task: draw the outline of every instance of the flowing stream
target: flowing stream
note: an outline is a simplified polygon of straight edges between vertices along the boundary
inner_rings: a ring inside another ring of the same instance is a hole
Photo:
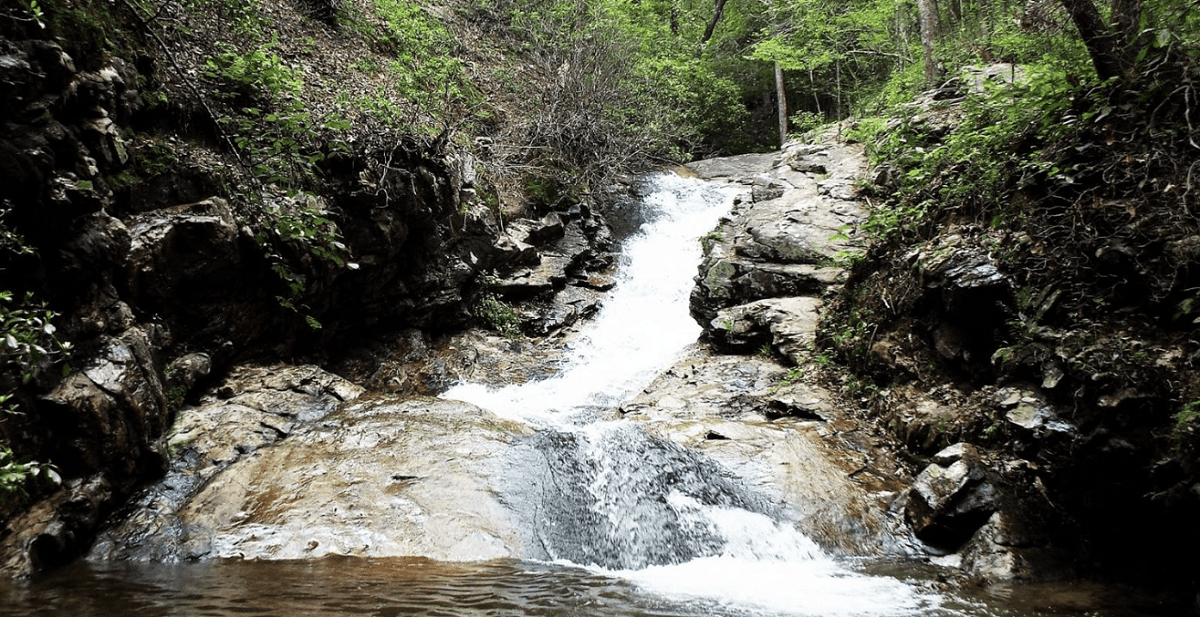
[[[557,492],[530,521],[544,553],[539,559],[447,564],[423,559],[330,558],[311,561],[211,561],[191,563],[82,562],[28,582],[0,582],[0,616],[19,615],[278,615],[290,617],[313,615],[489,615],[686,616],[691,615],[865,617],[916,615],[1080,615],[1071,599],[1039,603],[1062,588],[1034,592],[1035,603],[1006,598],[964,599],[934,592],[930,574],[917,564],[868,564],[835,559],[802,534],[771,501],[704,456],[645,434],[632,422],[612,420],[609,411],[642,389],[694,342],[700,331],[688,314],[687,302],[700,251],[698,240],[730,209],[734,192],[719,185],[670,176],[655,177],[642,229],[625,241],[619,282],[554,378],[497,389],[462,383],[443,396],[468,401],[539,429],[521,446],[546,467]],[[1086,615],[1138,615],[1150,613],[1097,610],[1089,600]]]
[[[688,314],[688,299],[701,255],[699,237],[713,228],[730,209],[736,190],[677,176],[664,175],[651,178],[653,190],[642,200],[642,228],[627,239],[622,248],[617,283],[606,299],[598,315],[568,352],[563,369],[553,378],[495,389],[477,384],[461,384],[442,396],[475,403],[502,416],[542,426],[566,426],[583,410],[614,407],[646,385],[700,335],[701,329]]]
[[[826,616],[931,614],[941,600],[892,578],[861,575],[836,562],[736,479],[699,455],[644,435],[632,422],[591,420],[594,410],[613,408],[646,386],[659,372],[664,371],[701,332],[688,313],[688,299],[700,254],[699,238],[730,210],[736,189],[674,176],[658,176],[644,203],[646,223],[626,241],[617,285],[606,300],[595,322],[572,348],[559,375],[543,380],[493,389],[477,384],[461,384],[442,396],[472,402],[505,417],[539,426],[545,434],[543,451],[556,469],[556,483],[578,486],[563,491],[562,505],[547,512],[546,531],[539,532],[550,559],[629,581],[647,592],[662,596],[699,599],[723,605],[780,614]]]

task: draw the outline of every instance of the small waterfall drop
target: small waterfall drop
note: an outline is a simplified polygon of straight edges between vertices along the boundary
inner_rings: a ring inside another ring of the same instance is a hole
[[[939,602],[894,579],[857,574],[835,561],[782,517],[777,506],[703,455],[647,435],[631,422],[619,421],[585,423],[584,411],[618,406],[669,367],[702,331],[688,314],[688,301],[701,252],[699,240],[731,207],[738,188],[664,174],[650,179],[651,193],[644,199],[645,223],[624,244],[618,281],[593,322],[570,349],[560,374],[543,380],[499,388],[461,383],[441,396],[471,402],[504,417],[525,422],[542,430],[522,444],[526,458],[515,466],[544,468],[541,483],[531,488],[528,483],[509,498],[524,506],[543,558],[630,580],[649,593],[672,598],[698,599],[740,611],[746,609],[769,614],[839,616],[890,616],[928,614]]]
[[[616,286],[605,300],[599,314],[570,349],[560,374],[544,380],[498,388],[475,384],[460,384],[443,393],[441,397],[472,402],[501,416],[541,426],[565,425],[576,410],[592,407],[613,407],[646,385],[700,335],[701,329],[688,314],[688,299],[700,257],[699,237],[713,228],[730,207],[738,190],[668,174],[648,178],[650,193],[644,198],[645,224],[623,244]]]

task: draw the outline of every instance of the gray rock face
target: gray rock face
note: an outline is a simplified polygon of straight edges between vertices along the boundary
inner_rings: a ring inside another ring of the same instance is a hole
[[[492,461],[511,440],[529,431],[468,404],[427,398],[361,397],[362,389],[313,367],[275,367],[244,368],[216,389],[203,405],[184,410],[169,441],[177,461],[167,479],[142,497],[132,516],[102,535],[92,553],[92,558],[169,560],[202,558],[295,559],[334,555],[382,556],[421,555],[450,561],[522,556],[525,544],[493,490]]]
[[[807,296],[764,299],[720,310],[710,324],[712,339],[727,348],[754,351],[765,345],[794,361],[801,359],[807,352],[815,336],[820,300]]]
[[[238,279],[237,270],[243,260],[239,246],[239,233],[232,210],[224,199],[211,198],[195,204],[181,205],[136,216],[130,222],[131,241],[128,259],[128,283],[134,303],[167,313],[213,310],[215,303],[226,299],[225,295],[237,287],[227,284]]]
[[[839,400],[800,379],[775,373],[771,390],[726,392],[708,380],[720,365],[719,383],[744,384],[743,373],[766,359],[732,356],[726,365],[713,359],[676,367],[627,407],[630,417],[648,417],[676,440],[690,440],[710,452],[747,452],[754,461],[776,460],[776,447],[757,449],[746,424],[731,421],[757,412],[775,428],[791,423],[776,439],[809,458],[786,460],[806,474],[802,480],[769,480],[771,486],[784,487],[785,502],[800,505],[806,531],[827,545],[865,553],[880,547],[947,555],[937,561],[977,580],[1003,581],[1040,576],[1061,566],[1062,556],[1045,530],[1055,523],[1039,518],[1049,505],[1035,464],[1003,464],[982,449],[963,442],[939,451],[914,480],[869,447],[836,442],[842,433],[864,429],[839,412]],[[852,148],[821,144],[789,146],[782,155],[737,157],[692,165],[697,174],[713,179],[744,183],[748,190],[726,221],[702,240],[705,255],[691,299],[691,310],[716,351],[738,353],[770,352],[804,368],[816,333],[823,291],[840,283],[840,258],[860,248],[852,241],[854,221],[864,214],[856,199],[857,180],[866,173],[860,153]],[[1012,295],[1012,280],[998,269],[991,251],[1000,241],[978,241],[978,230],[953,230],[907,255],[912,289],[932,311],[924,317],[922,330],[936,355],[969,371],[989,371],[993,363],[1021,360],[1004,356],[991,327]],[[993,417],[964,414],[957,404],[963,398],[948,392],[919,392],[903,385],[888,389],[888,414],[875,421],[887,425],[896,442],[914,452],[929,452],[956,439],[1006,434],[1032,451],[1049,443],[1061,443],[1077,432],[1032,388],[1006,387],[995,392]],[[902,374],[924,371],[904,351],[905,341],[884,335],[870,343],[870,356]],[[1053,389],[1064,373],[1050,363],[1041,369],[1044,389]],[[829,460],[844,463],[848,479],[832,474]],[[864,453],[863,458],[831,456],[825,450]],[[747,469],[747,462],[723,457],[734,468]],[[1044,306],[1054,303],[1052,296],[1037,301]],[[918,547],[904,543],[908,532]]]
[[[614,245],[612,232],[607,222],[593,213],[590,208],[580,206],[568,212],[551,213],[538,220],[523,219],[510,222],[501,243],[506,257],[485,280],[485,290],[507,301],[524,302],[517,309],[521,330],[527,334],[540,337],[549,335],[568,327],[595,313],[603,291],[613,287]]]
[[[750,195],[738,202],[729,218],[703,239],[705,255],[691,298],[691,312],[717,345],[735,351],[766,344],[797,360],[812,340],[817,304],[814,298],[839,281],[841,270],[836,263],[843,255],[860,249],[845,233],[864,212],[856,199],[855,183],[865,172],[865,162],[858,146],[839,144],[815,146],[792,143],[783,153],[772,156],[752,155],[692,164],[688,167],[703,177],[750,184]]]
[[[81,474],[90,469],[112,469],[117,473],[134,475],[160,469],[162,462],[158,440],[168,423],[163,385],[155,369],[157,349],[161,348],[163,332],[154,326],[130,329],[120,336],[107,339],[105,347],[78,371],[72,373],[41,400],[45,408],[63,429],[57,450],[49,460],[72,461],[78,467],[63,467],[64,474]]]
[[[696,348],[622,408],[623,418],[635,421],[651,434],[700,452],[733,472],[752,488],[767,495],[773,507],[789,512],[799,528],[829,551],[857,555],[906,554],[915,551],[899,521],[889,513],[907,477],[889,454],[863,439],[851,420],[839,412],[829,391],[803,382],[779,386],[786,371],[773,360],[759,356],[716,355]]]
[[[919,474],[909,492],[905,511],[907,519],[918,537],[935,546],[955,550],[968,540],[998,508],[996,488],[987,480],[987,473],[978,450],[969,444],[959,443],[942,450],[933,457],[933,462]]]
[[[195,405],[182,410],[168,440],[173,462],[167,477],[144,493],[119,523],[101,534],[89,558],[165,561],[214,558],[301,559],[332,555],[423,556],[450,561],[508,557],[569,560],[617,568],[676,563],[718,553],[724,542],[708,525],[697,525],[688,513],[702,505],[740,508],[774,517],[800,520],[800,528],[831,550],[855,554],[893,554],[912,550],[888,513],[900,485],[882,469],[898,469],[888,455],[838,428],[844,422],[822,390],[800,385],[774,389],[782,369],[770,360],[714,356],[697,349],[622,410],[625,420],[581,432],[534,431],[468,404],[431,398],[372,395],[315,367],[261,366],[239,368]]]
[[[594,308],[611,239],[603,219],[589,211],[558,214],[510,228],[509,246],[499,246],[500,226],[491,209],[476,198],[476,160],[466,154],[431,153],[399,136],[389,152],[357,151],[325,161],[323,196],[272,194],[270,188],[243,201],[213,197],[228,188],[222,154],[188,138],[133,133],[135,121],[157,126],[171,121],[158,109],[154,118],[145,118],[136,84],[158,81],[150,61],[141,69],[108,54],[74,60],[53,42],[6,40],[0,58],[0,162],[6,227],[20,234],[39,257],[4,257],[5,289],[33,293],[59,315],[58,336],[75,344],[69,372],[47,361],[26,384],[10,371],[0,372],[0,385],[16,390],[24,415],[0,422],[0,442],[14,449],[18,458],[54,462],[67,478],[67,488],[54,495],[49,487],[35,497],[62,509],[86,501],[90,517],[61,513],[19,518],[18,508],[0,507],[0,558],[21,574],[66,558],[87,544],[96,518],[124,502],[138,485],[163,473],[162,437],[172,411],[204,380],[227,369],[236,356],[294,357],[337,348],[381,330],[398,328],[451,329],[470,323],[478,275],[496,271],[514,277],[516,267],[537,269],[520,293],[548,283],[547,293],[564,298],[530,319],[531,329],[549,333],[587,315]],[[314,255],[313,247],[288,235],[287,226],[299,213],[333,227],[356,268]],[[271,419],[250,404],[229,413],[250,423],[254,443],[270,441],[291,422]],[[32,558],[30,541],[44,531],[54,537]],[[195,108],[195,101],[173,100],[171,109]],[[306,316],[323,326],[314,332]],[[280,297],[299,309],[287,310]]]

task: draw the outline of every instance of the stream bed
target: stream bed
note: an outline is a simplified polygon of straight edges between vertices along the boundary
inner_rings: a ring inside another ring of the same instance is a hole
[[[505,560],[476,563],[450,563],[421,559],[379,559],[333,558],[308,561],[211,561],[170,565],[121,562],[80,563],[29,582],[0,583],[0,616],[147,617],[187,616],[236,617],[249,615],[291,617],[393,616],[414,615],[454,617],[578,616],[583,617],[747,617],[780,613],[717,601],[651,592],[626,580],[558,564]],[[1118,590],[1057,585],[1002,589],[975,597],[944,598],[940,607],[905,613],[923,615],[962,615],[998,617],[1146,617],[1178,614],[1148,606],[1134,606]],[[907,576],[927,574],[907,563]]]
[[[441,398],[470,402],[528,430],[497,455],[488,454],[489,467],[504,470],[491,488],[525,539],[521,558],[444,561],[412,557],[328,557],[306,560],[169,559],[165,562],[88,560],[32,581],[0,582],[0,615],[289,615],[506,615],[735,615],[839,617],[1088,615],[1094,617],[1157,615],[1151,602],[1130,609],[1127,596],[1109,588],[1061,586],[997,588],[976,598],[948,593],[937,571],[912,553],[868,561],[829,553],[799,530],[794,512],[776,496],[708,456],[652,434],[613,411],[670,367],[701,332],[688,313],[688,298],[701,249],[698,239],[729,211],[738,188],[665,175],[652,180],[642,229],[625,242],[618,282],[595,320],[568,349],[560,372],[548,379],[496,389],[477,384],[459,384]],[[272,529],[262,525],[245,532],[246,545]],[[392,412],[410,423],[415,409]]]

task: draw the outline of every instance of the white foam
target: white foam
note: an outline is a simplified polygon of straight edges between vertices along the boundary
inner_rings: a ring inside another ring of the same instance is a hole
[[[441,397],[474,403],[504,417],[542,426],[558,425],[576,410],[590,406],[616,406],[645,386],[699,336],[701,329],[689,315],[688,301],[700,256],[699,237],[711,230],[731,207],[737,189],[671,175],[659,175],[651,179],[652,192],[644,199],[648,222],[624,244],[616,285],[605,300],[597,316],[567,354],[565,368],[557,375],[544,380],[492,389],[479,384],[458,384]]]
[[[649,222],[625,244],[618,281],[593,323],[570,351],[562,373],[545,380],[495,389],[476,384],[460,384],[442,396],[471,402],[506,417],[545,427],[563,427],[574,411],[593,405],[615,406],[642,389],[702,332],[688,313],[688,301],[700,255],[699,237],[713,228],[730,207],[738,189],[672,176],[657,176],[653,181],[655,189],[646,199]],[[668,598],[707,602],[735,609],[782,615],[833,617],[898,617],[927,614],[940,600],[898,580],[859,574],[846,569],[791,525],[748,510],[705,505],[676,491],[666,498],[682,524],[710,530],[725,542],[719,554],[678,564],[619,571],[590,566],[587,570],[629,580],[647,592]],[[591,451],[600,468],[590,489],[598,497],[592,508],[618,532],[638,536],[636,505],[625,503],[635,497],[623,493],[621,471],[605,466],[606,453]],[[611,425],[572,429],[587,437],[588,448],[598,449]]]
[[[918,593],[911,587],[894,579],[861,575],[839,567],[827,559],[810,560],[802,559],[779,560],[758,559],[721,555],[693,560],[679,565],[653,566],[640,570],[605,573],[626,579],[649,593],[677,600],[705,599],[729,607],[751,609],[775,615],[826,617],[898,617],[926,614],[938,605],[938,597]]]

